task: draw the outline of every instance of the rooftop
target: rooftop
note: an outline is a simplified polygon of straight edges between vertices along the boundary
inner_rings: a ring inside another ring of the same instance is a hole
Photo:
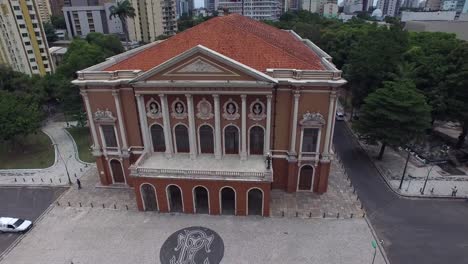
[[[160,43],[142,50],[106,68],[105,71],[124,70],[141,70],[146,71],[198,45],[202,45],[219,53],[259,71],[264,72],[269,69],[326,70],[326,68],[322,63],[321,58],[299,38],[290,32],[278,29],[274,27],[237,14],[233,14],[228,16],[216,17],[178,34]]]

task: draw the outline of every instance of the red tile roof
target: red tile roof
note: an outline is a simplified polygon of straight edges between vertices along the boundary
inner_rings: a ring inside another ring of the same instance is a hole
[[[105,69],[106,70],[132,70],[137,69],[146,71],[198,45],[202,45],[241,63],[265,73],[267,68],[277,68],[317,70],[325,69],[317,55],[304,44],[290,33],[240,15],[233,14],[228,16],[216,17],[176,35],[163,42],[138,53]]]

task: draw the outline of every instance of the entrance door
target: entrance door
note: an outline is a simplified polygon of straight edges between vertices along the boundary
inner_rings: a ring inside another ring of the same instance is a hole
[[[248,193],[248,215],[258,215],[262,216],[263,202],[263,194],[261,190],[257,189],[251,189]]]
[[[300,173],[298,186],[298,190],[302,190],[311,191],[312,189],[312,182],[313,178],[314,170],[312,166],[307,165],[302,167]]]
[[[194,189],[194,194],[193,192],[194,197],[195,207],[195,211],[196,213],[207,214],[209,213],[209,204],[208,193],[207,189],[201,186],[199,186]]]
[[[226,187],[222,189],[221,194],[221,213],[224,214],[231,215],[235,215],[236,207],[236,196],[235,192],[232,188],[228,187]]]
[[[156,211],[158,210],[156,196],[155,190],[153,186],[149,184],[143,184],[141,187],[141,192],[142,198],[144,205],[144,210],[147,211]]]
[[[172,212],[183,212],[182,197],[181,191],[178,186],[172,185],[167,188],[168,199],[169,205],[169,211]]]
[[[125,183],[124,173],[123,172],[122,167],[120,162],[116,160],[111,160],[110,163],[111,168],[112,172],[113,180],[114,178],[114,183]]]

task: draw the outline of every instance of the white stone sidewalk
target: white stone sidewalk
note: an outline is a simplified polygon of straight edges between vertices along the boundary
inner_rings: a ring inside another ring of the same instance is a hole
[[[3,260],[2,264],[32,263],[41,264],[85,263],[118,264],[135,263],[144,264],[160,263],[160,252],[162,244],[172,234],[181,229],[192,226],[201,226],[212,230],[219,234],[224,244],[224,256],[220,263],[292,263],[321,264],[325,263],[344,264],[353,264],[372,263],[374,251],[371,245],[374,238],[364,218],[343,220],[274,218],[197,215],[161,214],[150,212],[142,212],[89,208],[54,207]],[[378,248],[374,264],[384,264],[385,262]]]
[[[48,122],[41,130],[47,135],[48,135],[55,147],[55,162],[51,167],[43,169],[18,169],[0,170],[0,185],[68,185],[68,179],[64,163],[65,160],[69,172],[71,181],[75,183],[76,179],[81,177],[88,169],[96,165],[92,163],[86,163],[79,160],[77,148],[75,143],[70,134],[65,130],[66,124],[65,122]]]

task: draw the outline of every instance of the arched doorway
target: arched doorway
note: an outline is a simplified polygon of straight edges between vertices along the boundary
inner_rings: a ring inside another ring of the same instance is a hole
[[[187,127],[184,125],[177,125],[174,130],[176,142],[176,149],[178,153],[186,153],[190,152],[189,140],[188,131]]]
[[[250,154],[253,155],[263,155],[264,149],[264,129],[259,126],[255,126],[250,129],[249,138],[250,143],[249,146]]]
[[[263,193],[260,189],[255,188],[248,191],[248,215],[258,215],[262,216],[263,214]]]
[[[203,125],[199,128],[200,146],[200,152],[203,153],[214,153],[213,131],[212,127],[208,125]]]
[[[224,133],[225,154],[239,154],[239,129],[235,126],[230,125],[225,128]]]
[[[206,214],[210,213],[209,212],[209,198],[208,191],[205,187],[199,186],[197,186],[194,190],[193,192],[194,206],[195,213]]]
[[[154,152],[165,152],[166,148],[165,149],[165,144],[164,131],[162,126],[157,124],[153,124],[155,125],[152,125],[150,130],[152,139],[153,149]]]
[[[112,176],[115,184],[116,183],[125,183],[125,179],[121,163],[120,161],[113,159],[110,162],[111,172],[112,170]]]
[[[224,187],[221,191],[221,214],[230,215],[235,215],[236,211],[236,195],[234,190],[230,187]]]
[[[314,169],[313,167],[309,165],[304,165],[306,166],[301,167],[299,176],[298,185],[298,190],[311,191],[312,189],[313,181]]]
[[[142,198],[144,211],[156,211],[158,210],[157,201],[155,187],[149,184],[143,184],[140,189]]]
[[[182,195],[181,191],[179,187],[175,185],[170,185],[167,189],[168,203],[170,212],[183,212]]]

